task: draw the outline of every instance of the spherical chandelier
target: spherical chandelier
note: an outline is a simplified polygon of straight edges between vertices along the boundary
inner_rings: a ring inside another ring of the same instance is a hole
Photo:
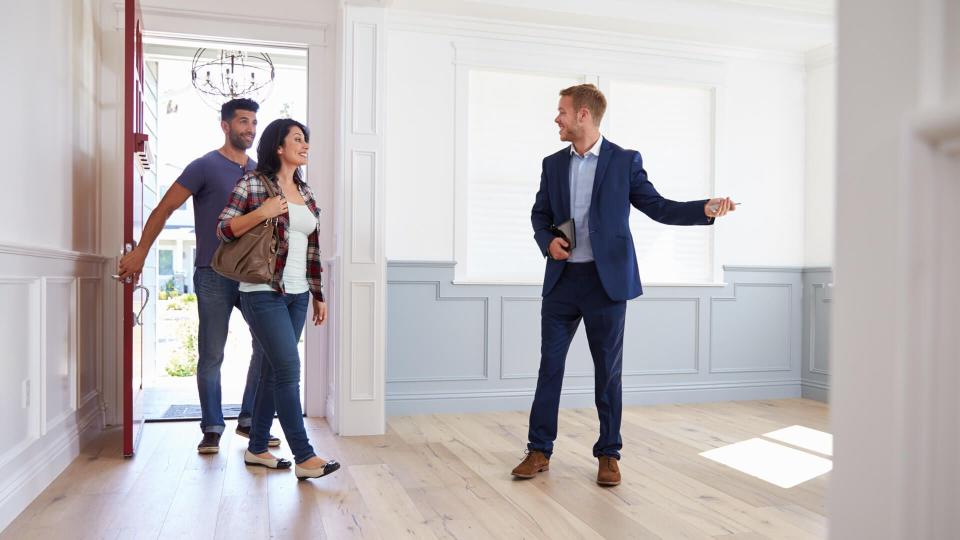
[[[192,64],[192,83],[205,102],[218,111],[224,102],[237,98],[248,98],[262,103],[268,98],[275,78],[274,65],[269,55],[265,53],[236,50],[223,50],[217,51],[201,48],[195,52]]]

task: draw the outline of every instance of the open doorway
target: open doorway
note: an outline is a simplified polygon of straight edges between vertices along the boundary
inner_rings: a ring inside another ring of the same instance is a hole
[[[245,54],[263,54],[272,64],[272,80],[259,95],[252,96],[260,105],[257,117],[261,128],[274,119],[284,117],[305,119],[307,114],[307,52],[303,49],[147,36],[144,48],[145,72],[145,124],[156,160],[148,182],[154,189],[145,190],[145,197],[156,197],[157,202],[191,161],[223,144],[223,135],[219,123],[219,105],[228,98],[218,98],[203,94],[194,85],[195,58],[214,58],[224,51],[241,51]],[[141,279],[155,299],[144,314],[143,379],[143,408],[146,421],[200,420],[200,410],[196,376],[198,314],[193,280],[196,256],[193,197],[171,215],[153,246]],[[251,353],[251,336],[242,315],[235,309],[231,317],[221,374],[223,416],[229,420],[239,414]],[[198,72],[201,79],[220,78],[223,74],[204,68]],[[247,154],[255,160],[259,135]],[[301,338],[300,355],[302,362],[304,342]],[[301,384],[301,401],[305,388]]]

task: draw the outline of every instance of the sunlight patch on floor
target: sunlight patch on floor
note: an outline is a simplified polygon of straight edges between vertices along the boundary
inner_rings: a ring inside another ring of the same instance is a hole
[[[828,456],[832,456],[833,444],[833,438],[831,434],[810,428],[798,425],[788,427],[764,434],[763,437],[785,443],[800,448]]]
[[[703,452],[699,455],[783,488],[790,488],[829,472],[832,468],[831,460],[766,440],[758,438],[748,440]]]

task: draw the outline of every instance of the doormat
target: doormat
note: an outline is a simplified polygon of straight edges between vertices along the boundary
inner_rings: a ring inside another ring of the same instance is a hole
[[[162,416],[155,420],[197,420],[201,419],[201,409],[199,404],[175,404],[169,406]],[[224,419],[234,419],[239,415],[241,408],[241,404],[224,404],[222,408]]]

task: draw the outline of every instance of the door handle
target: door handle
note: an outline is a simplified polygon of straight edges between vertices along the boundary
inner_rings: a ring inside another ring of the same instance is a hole
[[[142,326],[143,322],[142,318],[143,312],[149,302],[150,298],[150,290],[144,286],[138,284],[134,289],[134,291],[141,290],[146,293],[146,298],[142,304],[139,311],[134,315],[133,320],[133,326]]]
[[[136,239],[131,242],[125,243],[121,250],[120,257],[130,252],[135,248],[137,244]],[[129,277],[124,278],[123,283],[128,284],[133,282],[132,276],[127,276]],[[118,280],[121,278],[118,274],[112,274],[111,277]]]

